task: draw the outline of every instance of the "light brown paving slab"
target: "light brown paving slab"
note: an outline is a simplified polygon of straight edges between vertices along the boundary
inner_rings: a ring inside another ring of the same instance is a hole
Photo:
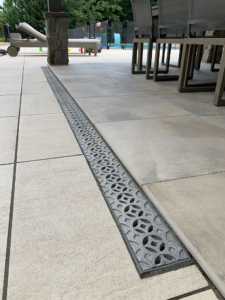
[[[16,95],[14,96],[0,96],[0,117],[18,116],[19,110],[20,99],[20,95]]]
[[[205,119],[203,120],[207,121],[220,127],[225,129],[225,115],[214,115],[212,116],[204,116],[200,118]]]
[[[55,94],[48,94],[46,95],[23,95],[22,97],[21,110],[21,115],[50,114],[52,114],[61,113],[62,111],[54,95]]]
[[[154,195],[160,203],[191,242],[197,249],[198,251],[214,270],[220,278],[225,284],[225,261],[224,257],[225,241],[225,234],[223,228],[225,228],[225,221],[224,217],[225,205],[224,199],[225,191],[225,172],[221,173],[190,178],[147,185],[148,188]]]
[[[112,122],[128,120],[144,119],[149,118],[169,116],[182,115],[188,115],[189,113],[179,108],[164,101],[158,99],[152,95],[148,95],[143,93],[143,94],[132,95],[128,95],[109,97],[100,97],[80,98],[76,98],[76,100],[80,106],[90,118],[94,123],[99,122]]]
[[[207,286],[207,282],[197,268],[193,266],[150,278],[142,280],[139,277],[121,236],[89,168],[83,156],[79,156],[18,164],[15,197],[9,277],[8,296],[9,300],[44,299],[52,300],[63,299],[146,299],[163,300],[196,290]]]
[[[215,300],[219,299],[217,298],[212,290],[210,290],[197,294],[187,297],[186,297],[182,300]]]
[[[52,90],[49,85],[48,82],[35,82],[37,83],[31,82],[24,82],[23,85],[23,95],[38,95],[49,94],[53,94]]]
[[[224,153],[225,145],[225,130],[218,127],[195,116],[181,116],[119,122],[97,123],[95,125],[105,139],[109,144],[125,166],[140,185],[150,183],[189,177],[223,171],[225,170],[225,157]]]
[[[8,117],[6,118],[0,118],[0,164],[3,164],[14,163],[15,151],[16,138],[17,132],[17,128],[18,118],[16,117]]]
[[[50,114],[46,115],[22,116],[21,115],[20,122],[19,143],[18,148],[18,161],[25,161],[58,157],[74,155],[81,154],[80,148],[72,132],[64,115],[62,114]]]
[[[13,165],[8,165],[6,166],[0,166],[0,220],[0,294],[2,295],[3,280],[4,278],[5,258],[7,241],[8,231],[9,216],[11,199],[12,184],[13,174]]]

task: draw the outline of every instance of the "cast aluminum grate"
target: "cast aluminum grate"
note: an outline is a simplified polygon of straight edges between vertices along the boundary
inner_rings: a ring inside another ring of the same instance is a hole
[[[148,199],[142,192],[111,150],[73,99],[48,67],[43,67],[43,70],[50,85],[65,115],[76,138],[93,172],[108,205],[120,230],[137,268],[141,277],[144,273],[190,260],[189,255],[150,203]]]

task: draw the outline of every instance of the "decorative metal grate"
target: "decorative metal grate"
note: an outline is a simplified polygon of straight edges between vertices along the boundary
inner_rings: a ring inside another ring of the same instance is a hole
[[[141,191],[137,185],[88,119],[76,103],[53,73],[47,66],[42,68],[50,85],[64,113],[79,144],[100,187],[106,201],[120,230],[141,277],[144,273],[190,260],[190,256],[171,231],[157,212],[148,199]]]

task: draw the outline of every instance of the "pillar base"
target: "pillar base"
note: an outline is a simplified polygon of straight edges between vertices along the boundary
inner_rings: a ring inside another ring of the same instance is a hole
[[[46,26],[46,33],[48,48],[48,55],[47,59],[49,64],[52,65],[68,65],[69,61],[68,56],[68,45],[67,22],[67,15],[66,13],[54,12],[45,12],[44,14]]]

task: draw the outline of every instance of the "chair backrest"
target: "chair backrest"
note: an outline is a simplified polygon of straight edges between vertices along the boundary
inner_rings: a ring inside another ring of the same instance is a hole
[[[46,42],[47,40],[45,35],[36,30],[31,26],[28,24],[24,22],[22,23],[21,23],[17,26],[16,27],[33,37],[36,38],[42,42]]]
[[[225,30],[225,1],[223,0],[189,0],[189,15],[190,31],[193,33],[199,31],[223,30]]]
[[[150,0],[131,0],[132,9],[133,13],[134,23],[135,37],[141,36],[147,36],[153,38],[153,23],[152,18],[151,5]]]
[[[164,27],[160,29],[161,34],[167,35],[174,34],[180,34],[182,35],[187,33],[188,15],[188,0],[158,0],[159,14],[159,26],[163,26]]]

